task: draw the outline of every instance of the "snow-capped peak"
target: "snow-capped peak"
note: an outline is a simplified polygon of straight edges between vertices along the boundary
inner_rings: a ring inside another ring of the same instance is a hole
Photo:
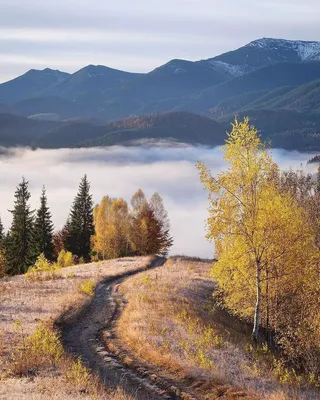
[[[245,47],[252,47],[264,49],[277,50],[287,50],[295,51],[301,61],[312,60],[316,60],[320,61],[320,42],[316,41],[308,41],[292,40],[280,39],[266,38],[262,38],[251,42]]]

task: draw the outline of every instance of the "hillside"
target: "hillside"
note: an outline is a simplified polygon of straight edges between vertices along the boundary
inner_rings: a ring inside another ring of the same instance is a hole
[[[263,139],[270,142],[273,148],[281,148],[289,150],[293,149],[303,151],[320,151],[320,114],[305,112],[300,112],[289,110],[248,110],[237,114],[240,120],[247,116],[249,116],[251,122],[261,133]],[[220,123],[227,125],[235,119],[231,116],[220,119]]]
[[[46,121],[39,118],[28,118],[6,114],[0,114],[0,146],[8,147],[13,146],[28,146],[46,148],[80,147],[106,146],[120,144],[129,144],[135,141],[150,139],[157,141],[165,139],[171,142],[181,142],[191,144],[200,144],[212,146],[223,144],[225,136],[224,127],[215,121],[198,115],[182,112],[176,112],[159,115],[129,119],[108,124],[101,124],[94,121],[77,119],[62,121]]]
[[[186,109],[194,111],[202,112],[211,108],[220,102],[246,93],[261,91],[270,91],[285,86],[296,86],[316,80],[320,78],[320,62],[314,60],[313,62],[293,63],[280,63],[260,68],[249,74],[235,78],[231,80],[204,90],[183,99],[177,104],[176,109]]]
[[[165,114],[128,119],[111,124],[107,127],[114,130],[97,139],[80,144],[87,147],[104,146],[119,144],[127,145],[147,141],[148,139],[163,140],[193,144],[199,144],[211,146],[215,146],[223,144],[226,136],[225,131],[221,125],[215,121],[204,117],[189,113],[181,112],[171,112]]]
[[[22,117],[10,114],[0,114],[0,146],[6,147],[15,146],[25,146],[45,148],[92,147],[101,146],[155,144],[161,142],[172,144],[177,142],[193,145],[218,146],[224,143],[226,136],[226,131],[230,128],[230,124],[234,119],[234,114],[221,114],[217,121],[203,116],[181,111],[143,116],[121,120],[106,124],[98,120],[77,118],[61,121],[55,120],[54,115],[36,115],[31,118]],[[252,109],[245,111],[236,112],[239,118],[249,117],[261,132],[262,136],[265,140],[270,140],[273,147],[306,151],[320,151],[320,114],[313,112],[300,112],[293,110]],[[210,111],[218,116],[217,108]],[[239,104],[238,99],[235,99],[235,104]],[[247,99],[252,99],[250,94]]]

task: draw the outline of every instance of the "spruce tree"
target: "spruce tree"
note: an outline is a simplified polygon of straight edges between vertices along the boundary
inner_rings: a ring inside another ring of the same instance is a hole
[[[47,203],[47,197],[45,187],[43,187],[42,193],[40,199],[40,207],[37,212],[35,221],[34,230],[34,235],[36,243],[37,249],[37,255],[43,253],[48,261],[53,259],[53,229],[52,217],[49,209]]]
[[[10,211],[13,217],[9,237],[6,246],[6,253],[8,268],[8,273],[12,275],[25,273],[34,262],[36,257],[36,249],[33,228],[33,217],[34,211],[31,210],[28,202],[31,196],[28,187],[28,182],[24,177],[22,181],[18,186],[15,193],[15,198],[14,209]]]
[[[85,174],[80,183],[78,193],[75,198],[70,212],[68,229],[69,231],[67,239],[67,250],[71,251],[75,255],[82,257],[87,261],[90,259],[91,243],[91,237],[94,233],[93,212],[93,205],[92,196],[90,193],[90,185]]]

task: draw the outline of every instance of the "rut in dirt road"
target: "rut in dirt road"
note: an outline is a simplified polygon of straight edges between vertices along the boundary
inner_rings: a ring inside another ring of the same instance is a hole
[[[103,338],[103,331],[112,325],[118,313],[117,304],[111,299],[112,288],[123,281],[128,276],[141,272],[143,268],[105,281],[97,285],[93,299],[90,303],[72,323],[65,323],[60,327],[65,350],[73,355],[80,357],[93,372],[97,373],[104,384],[109,387],[116,387],[121,386],[132,395],[141,400],[150,399],[178,399],[182,397],[170,392],[164,388],[159,386],[147,376],[143,376],[122,363],[117,358],[105,348]],[[165,258],[156,257],[145,269],[158,267],[164,264]]]

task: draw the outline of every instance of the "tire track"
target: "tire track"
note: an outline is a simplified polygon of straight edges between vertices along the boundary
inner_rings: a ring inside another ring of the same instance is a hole
[[[95,373],[100,377],[101,382],[108,387],[115,388],[119,386],[123,387],[126,391],[140,400],[155,399],[155,400],[168,399],[191,399],[191,397],[181,392],[169,381],[158,377],[153,373],[144,368],[134,368],[127,365],[121,361],[123,358],[108,349],[105,344],[105,340],[108,335],[112,338],[112,328],[120,314],[120,309],[119,304],[113,297],[113,288],[117,288],[120,283],[129,276],[140,273],[144,270],[157,267],[162,266],[166,260],[165,258],[155,257],[145,269],[141,269],[134,271],[103,281],[97,285],[94,296],[89,304],[82,309],[72,321],[65,321],[57,324],[61,332],[64,349],[68,353],[81,358],[86,365]]]

